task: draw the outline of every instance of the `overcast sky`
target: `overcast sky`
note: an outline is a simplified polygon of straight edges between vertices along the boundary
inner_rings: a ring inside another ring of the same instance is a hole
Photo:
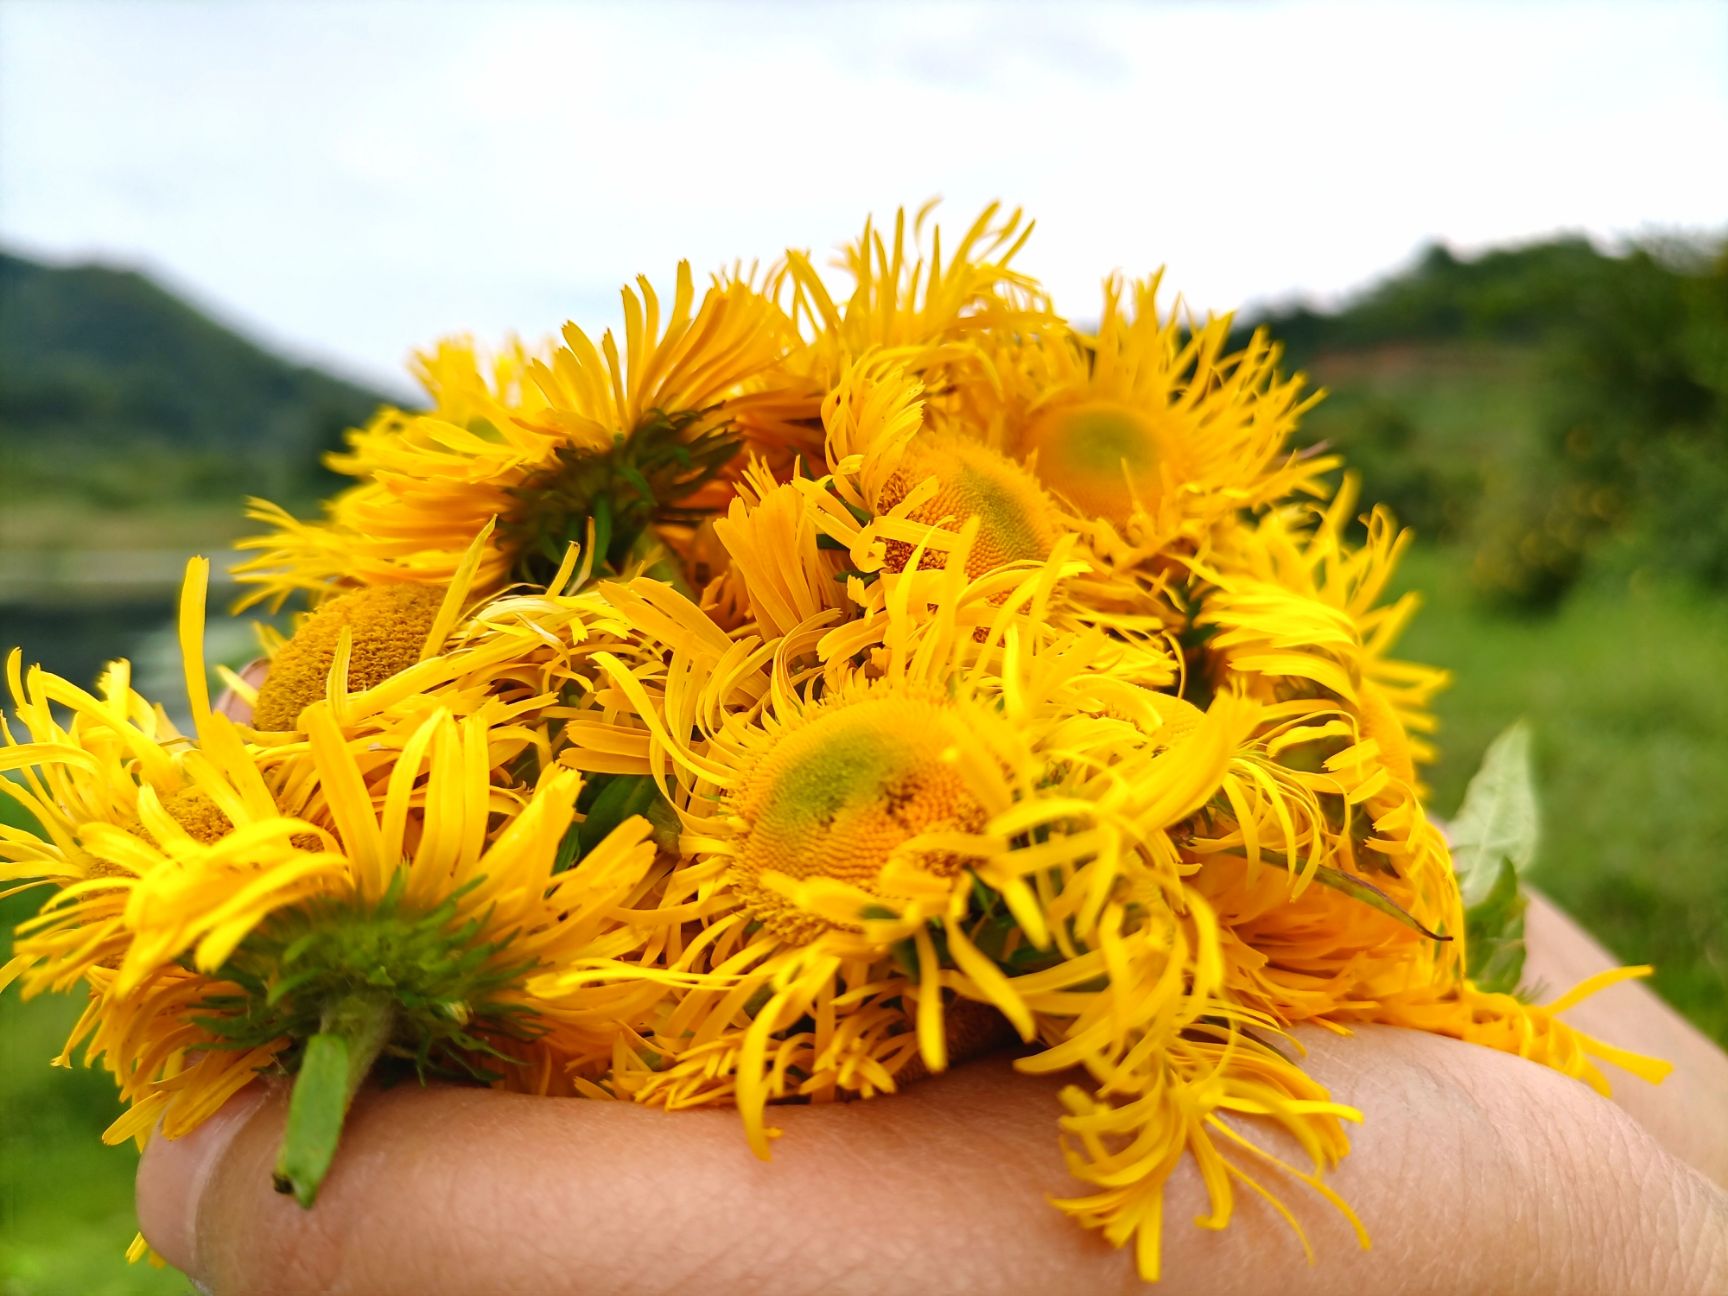
[[[550,333],[566,318],[602,325],[614,316],[616,284],[641,270],[666,283],[680,255],[704,271],[794,244],[824,250],[855,231],[864,216],[940,193],[956,223],[994,196],[1027,205],[1040,222],[1027,258],[1069,313],[1090,315],[1103,272],[1170,266],[1170,281],[1203,307],[1358,286],[1436,236],[1464,249],[1568,227],[1611,236],[1659,227],[1728,227],[1728,3],[1560,3],[872,4],[178,3],[0,0],[0,244],[54,260],[94,258],[143,266],[267,343],[378,382],[396,382],[407,349],[448,331]]]

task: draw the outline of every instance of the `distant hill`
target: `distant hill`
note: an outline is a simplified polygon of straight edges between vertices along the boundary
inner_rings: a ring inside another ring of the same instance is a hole
[[[382,397],[310,367],[288,363],[225,327],[140,273],[97,265],[55,268],[0,252],[0,462],[0,499],[39,500],[43,492],[124,506],[147,492],[158,503],[184,495],[208,496],[251,490],[307,496],[328,488],[318,463],[322,451],[339,445],[341,430],[364,420]]]

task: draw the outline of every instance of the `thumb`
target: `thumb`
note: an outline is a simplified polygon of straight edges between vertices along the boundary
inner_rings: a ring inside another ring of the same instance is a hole
[[[627,1103],[530,1097],[496,1091],[410,1084],[360,1094],[345,1128],[340,1152],[311,1211],[271,1189],[271,1173],[288,1103],[280,1086],[246,1094],[216,1121],[178,1141],[152,1140],[139,1174],[139,1218],[152,1247],[210,1292],[272,1296],[308,1293],[438,1296],[495,1292],[871,1291],[906,1279],[942,1290],[1080,1290],[1068,1268],[1089,1276],[1087,1291],[1138,1290],[1130,1257],[1076,1227],[1049,1207],[1040,1189],[1070,1189],[1054,1139],[1055,1084],[1011,1074],[1005,1062],[992,1060],[920,1084],[888,1100],[773,1112],[784,1133],[769,1164],[753,1157],[732,1110],[664,1112]]]

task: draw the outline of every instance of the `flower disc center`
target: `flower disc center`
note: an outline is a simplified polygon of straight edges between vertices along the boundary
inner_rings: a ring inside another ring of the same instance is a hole
[[[751,908],[767,928],[790,940],[811,940],[829,925],[760,882],[768,870],[799,879],[830,877],[874,892],[882,868],[896,851],[918,835],[933,831],[981,831],[988,817],[959,758],[970,737],[952,707],[939,702],[904,698],[875,698],[839,706],[782,735],[747,776],[737,794],[735,807],[746,823],[738,854],[739,881]],[[916,863],[937,876],[954,876],[965,861],[945,852],[923,851]]]
[[[884,513],[906,498],[924,480],[933,476],[938,484],[936,495],[910,512],[913,521],[945,525],[956,530],[974,517],[979,518],[979,534],[967,562],[968,575],[977,577],[1007,562],[1047,559],[1056,539],[1052,504],[1034,478],[1018,465],[983,444],[949,438],[921,447],[889,478],[876,505]],[[910,561],[915,545],[891,540],[886,545],[886,569],[901,572]],[[940,555],[930,555],[922,565],[932,568],[941,565]]]
[[[1036,473],[1045,485],[1071,502],[1079,511],[1122,524],[1134,513],[1136,495],[1141,505],[1149,508],[1158,495],[1168,452],[1156,423],[1137,410],[1106,400],[1052,408],[1038,416],[1027,430],[1022,448],[1029,454],[1036,453]]]
[[[352,634],[347,686],[351,692],[370,688],[417,663],[423,642],[432,627],[446,591],[442,585],[392,584],[351,590],[323,603],[299,628],[272,660],[267,676],[259,688],[252,723],[259,730],[284,731],[295,729],[302,708],[325,696],[327,681],[344,627]]]

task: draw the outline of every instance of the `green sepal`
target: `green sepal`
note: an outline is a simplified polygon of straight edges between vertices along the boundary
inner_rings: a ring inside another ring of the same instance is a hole
[[[916,983],[920,980],[921,970],[915,942],[908,938],[896,942],[889,947],[889,952],[896,965],[909,981]]]
[[[1429,929],[1385,892],[1367,880],[1330,866],[1321,865],[1316,868],[1313,878],[1316,882],[1347,895],[1398,921],[1432,940],[1449,942],[1452,938]]]
[[[605,495],[594,497],[588,517],[593,521],[594,553],[604,558],[609,557],[612,544],[611,509],[610,502]],[[567,543],[573,541],[575,537],[566,537]]]
[[[509,960],[507,941],[483,941],[484,916],[459,917],[460,901],[482,881],[474,878],[427,912],[404,909],[406,873],[397,873],[383,896],[369,904],[316,900],[260,925],[219,970],[219,983],[202,1000],[191,1019],[211,1035],[199,1048],[251,1050],[280,1039],[306,1041],[331,1029],[332,1013],[343,1015],[342,1005],[357,996],[382,1002],[390,1008],[399,1055],[424,1076],[431,1074],[484,1081],[496,1075],[478,1059],[497,1056],[486,1037],[531,1038],[539,1029],[528,1006],[498,992],[517,983],[535,966],[533,959]],[[483,1033],[469,1028],[483,1021]],[[298,1057],[288,1054],[290,1071]]]
[[[868,525],[873,519],[874,515],[868,510],[850,502],[842,497],[838,484],[830,477],[825,484],[826,492],[843,507],[859,526]]]
[[[517,502],[501,520],[501,531],[517,550],[516,576],[543,587],[563,559],[569,543],[587,544],[589,523],[593,523],[593,556],[615,573],[622,572],[654,525],[696,525],[707,512],[681,503],[721,476],[742,445],[742,439],[723,426],[708,426],[712,410],[692,410],[669,413],[651,409],[627,435],[619,434],[605,451],[561,446],[550,463],[508,491]]]
[[[746,1000],[743,1009],[745,1016],[753,1018],[765,1008],[775,995],[772,986],[764,985],[756,988]]]
[[[1465,909],[1467,975],[1484,991],[1516,993],[1525,960],[1524,933],[1525,898],[1520,888],[1520,878],[1534,863],[1540,840],[1539,813],[1530,756],[1530,730],[1522,721],[1508,728],[1489,745],[1478,773],[1472,777],[1458,812],[1449,825],[1453,863]]]

